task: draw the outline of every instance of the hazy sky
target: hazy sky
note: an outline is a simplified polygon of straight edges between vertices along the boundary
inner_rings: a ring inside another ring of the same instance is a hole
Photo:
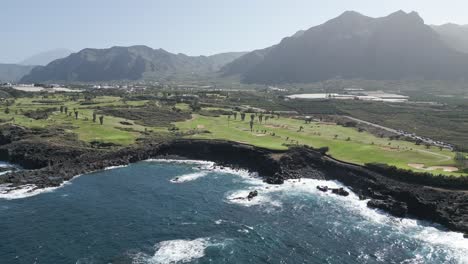
[[[354,10],[369,16],[383,16],[398,10],[418,11],[428,24],[442,24],[448,22],[468,24],[468,0],[328,0],[324,1],[308,0],[1,0],[0,31],[0,63],[14,63],[39,52],[57,48],[67,48],[77,51],[85,47],[104,48],[117,45],[122,46],[141,44],[156,48],[163,48],[169,51],[185,53],[189,55],[206,55],[229,51],[244,51],[267,47],[278,42],[284,37],[292,34],[301,29],[306,29],[324,22],[337,16],[347,10]]]

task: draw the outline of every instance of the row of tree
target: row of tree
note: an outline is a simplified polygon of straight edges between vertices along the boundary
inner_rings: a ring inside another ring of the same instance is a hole
[[[104,116],[102,115],[101,115],[98,117],[96,112],[93,112],[93,116],[92,120],[95,124],[98,118],[99,119],[100,125],[103,125],[104,120]],[[68,116],[71,116],[72,114],[72,112],[69,112],[68,107],[66,106],[60,106],[60,112],[63,113],[68,114]],[[74,115],[76,120],[78,119],[79,115],[79,113],[76,108],[73,109],[73,113]]]

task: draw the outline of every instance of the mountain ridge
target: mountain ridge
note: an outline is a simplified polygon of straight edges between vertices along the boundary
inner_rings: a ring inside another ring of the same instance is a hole
[[[74,52],[72,50],[60,48],[61,49],[56,49],[42,52],[31,56],[18,63],[20,65],[39,65],[44,66],[57,59],[66,57],[72,53]]]
[[[263,50],[268,50],[261,59],[249,64],[246,58],[253,54],[247,54],[221,68],[223,76],[239,75],[239,71],[233,70],[233,64],[238,69],[250,69],[240,73],[243,82],[271,84],[277,83],[306,82],[315,82],[340,77],[344,78],[387,79],[456,79],[468,76],[468,56],[450,48],[432,28],[425,24],[423,19],[415,12],[407,13],[401,10],[384,17],[372,18],[353,11],[348,11],[333,19],[305,31],[301,36],[294,38],[289,37],[285,38],[278,44]]]
[[[50,81],[85,82],[123,80],[156,79],[170,78],[176,75],[202,75],[218,71],[220,67],[229,62],[244,54],[245,53],[226,53],[209,56],[190,56],[183,54],[174,54],[162,49],[153,49],[147,46],[141,45],[136,45],[127,47],[117,46],[105,49],[98,49],[86,48],[65,58],[59,59],[52,62],[46,66],[40,66],[33,69],[30,74],[25,76],[20,80],[23,82],[46,82]]]

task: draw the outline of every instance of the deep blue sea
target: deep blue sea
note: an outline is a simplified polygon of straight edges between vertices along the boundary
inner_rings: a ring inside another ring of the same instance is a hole
[[[410,219],[400,219],[366,208],[366,201],[361,201],[353,194],[346,198],[316,191],[316,185],[336,186],[340,183],[313,180],[289,181],[281,186],[269,186],[253,175],[243,171],[215,168],[208,162],[145,161],[125,167],[115,168],[80,176],[58,188],[28,193],[32,186],[6,194],[6,186],[0,187],[0,264],[21,263],[250,263],[468,263],[468,241],[459,233],[443,231],[430,224]],[[247,196],[250,190],[258,190],[259,196],[250,201],[235,198]]]

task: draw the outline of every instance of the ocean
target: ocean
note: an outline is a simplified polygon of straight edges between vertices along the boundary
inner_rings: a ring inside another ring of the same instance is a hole
[[[297,180],[288,180],[285,184],[277,186],[265,184],[258,175],[247,172],[217,167],[212,162],[194,161],[149,160],[124,167],[117,167],[80,176],[60,187],[34,191],[33,185],[6,194],[7,185],[0,186],[0,263],[215,263],[456,263],[468,263],[468,239],[464,239],[462,234],[448,231],[437,225],[412,219],[392,217],[383,212],[367,208],[366,201],[360,201],[355,194],[344,197],[318,191],[316,185],[343,186],[338,182],[307,179]],[[250,200],[244,198],[253,190],[258,190],[258,196]]]

